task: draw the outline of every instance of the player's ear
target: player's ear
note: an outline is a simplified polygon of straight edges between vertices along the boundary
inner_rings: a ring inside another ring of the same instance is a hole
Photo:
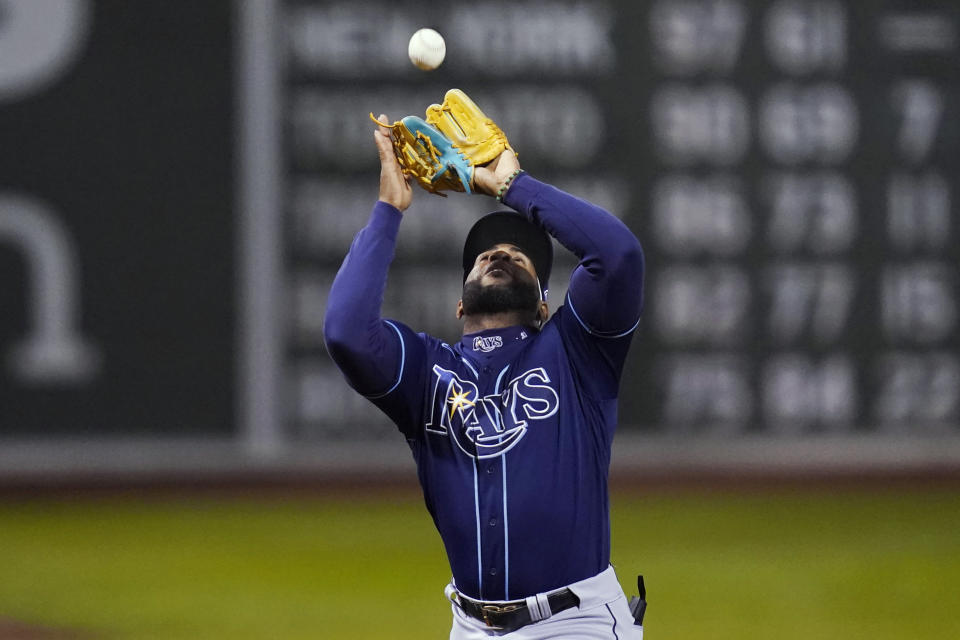
[[[456,317],[457,319],[461,319],[464,315],[462,299],[457,302]]]
[[[548,305],[546,301],[540,301],[537,316],[542,325],[544,323],[549,319],[549,310]]]

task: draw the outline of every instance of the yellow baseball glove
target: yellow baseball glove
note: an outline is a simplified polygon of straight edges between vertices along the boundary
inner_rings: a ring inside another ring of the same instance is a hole
[[[433,104],[426,111],[427,121],[414,116],[407,116],[389,126],[395,155],[404,175],[412,177],[424,190],[443,196],[442,190],[473,193],[474,166],[487,164],[495,159],[506,149],[510,148],[507,138],[496,124],[484,114],[472,100],[459,89],[451,89],[446,93],[443,105]],[[380,126],[385,126],[370,113],[370,118]]]
[[[503,131],[460,89],[449,89],[442,104],[434,104],[426,109],[426,122],[435,127],[450,140],[453,144],[468,160],[470,165],[483,165],[494,160],[506,149],[511,148]]]

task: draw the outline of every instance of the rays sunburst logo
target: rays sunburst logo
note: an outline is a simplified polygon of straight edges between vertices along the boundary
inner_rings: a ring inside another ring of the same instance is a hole
[[[477,383],[462,378],[454,372],[434,364],[434,381],[431,413],[425,428],[427,432],[452,438],[463,452],[478,459],[498,457],[516,445],[528,431],[531,421],[542,420],[552,416],[558,411],[559,399],[544,368],[531,369],[511,379],[500,392],[484,396],[480,395]]]

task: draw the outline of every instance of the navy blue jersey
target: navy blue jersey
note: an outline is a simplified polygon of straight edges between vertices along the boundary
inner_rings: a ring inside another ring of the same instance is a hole
[[[609,565],[610,545],[607,475],[617,415],[616,403],[621,372],[641,306],[642,256],[635,238],[615,217],[597,207],[522,175],[513,184],[504,200],[542,226],[581,258],[564,303],[541,329],[517,326],[469,334],[453,345],[379,316],[380,301],[400,219],[399,211],[378,203],[369,225],[357,236],[331,292],[325,331],[329,350],[352,386],[381,408],[404,434],[414,455],[427,507],[443,540],[457,588],[466,595],[483,600],[519,599],[598,574]]]

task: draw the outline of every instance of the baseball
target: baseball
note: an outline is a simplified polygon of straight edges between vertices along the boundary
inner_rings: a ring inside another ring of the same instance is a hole
[[[445,42],[442,36],[435,30],[428,28],[423,28],[416,31],[411,38],[408,47],[408,55],[413,64],[423,70],[431,70],[437,68],[443,62],[446,51]]]

